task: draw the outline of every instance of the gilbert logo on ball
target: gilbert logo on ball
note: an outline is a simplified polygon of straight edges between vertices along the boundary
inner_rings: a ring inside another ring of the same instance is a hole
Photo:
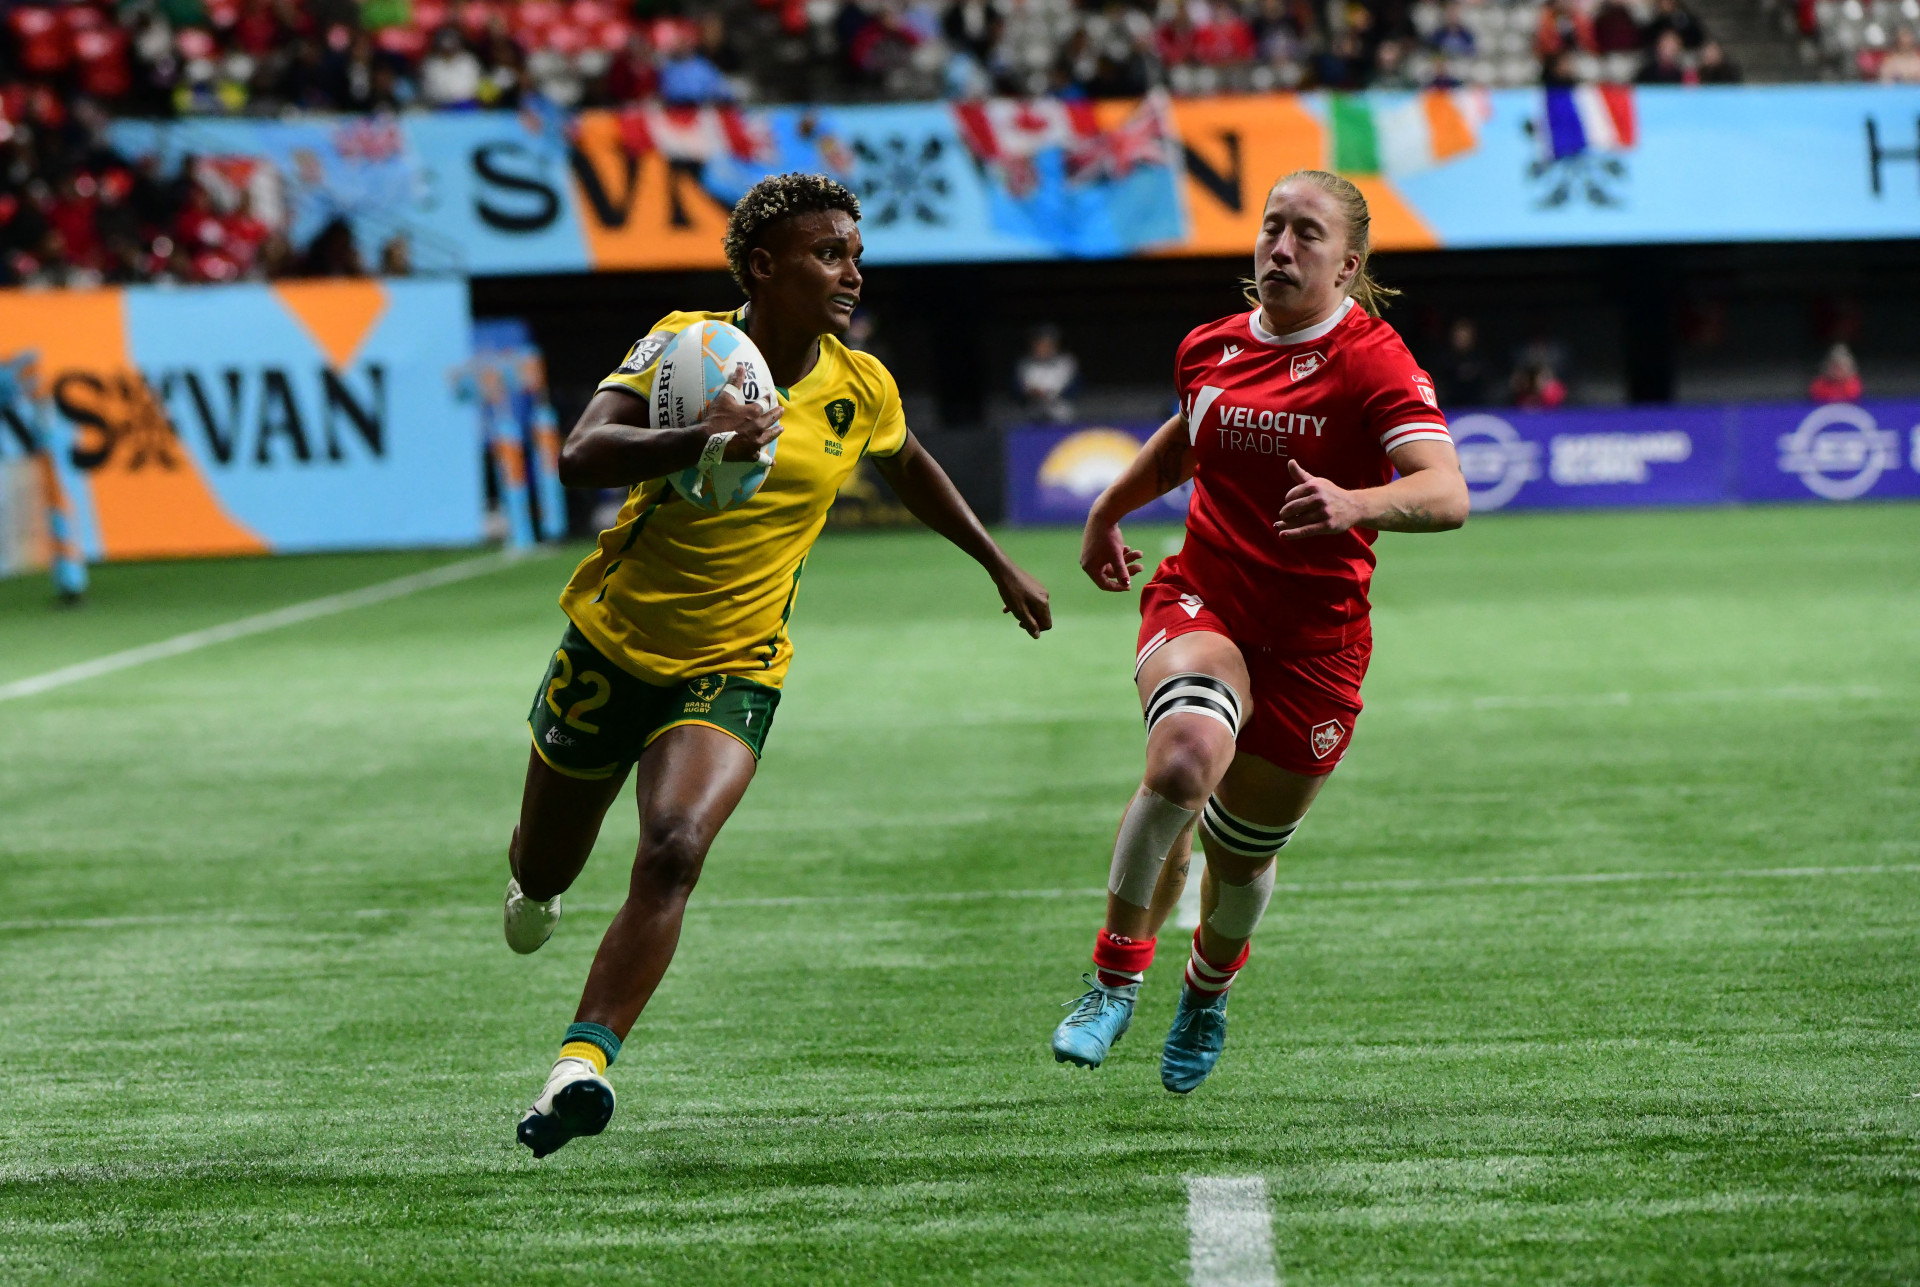
[[[767,409],[777,405],[776,389],[765,359],[744,331],[723,321],[700,321],[682,330],[664,347],[653,389],[654,425],[661,428],[684,428],[701,423],[715,397],[738,397]],[[778,439],[764,448],[756,460],[718,462],[705,470],[693,466],[669,477],[677,494],[702,510],[717,513],[737,507],[758,492],[773,465]],[[744,381],[736,388],[728,384],[730,374],[744,366]]]

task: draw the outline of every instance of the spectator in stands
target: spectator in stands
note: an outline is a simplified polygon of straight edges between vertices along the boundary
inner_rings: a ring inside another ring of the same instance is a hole
[[[1093,74],[1083,82],[1086,92],[1093,98],[1126,98],[1144,95],[1154,84],[1153,23],[1143,12],[1118,0],[1107,0],[1101,9],[1083,13],[1078,29],[1093,60]],[[1266,0],[1270,4],[1278,4],[1282,0]]]
[[[1713,39],[1708,39],[1702,44],[1696,69],[1698,81],[1703,84],[1730,84],[1739,83],[1744,79],[1740,68],[1727,57],[1721,45]]]
[[[419,63],[419,88],[421,100],[429,106],[443,108],[479,106],[484,73],[481,62],[466,45],[458,29],[450,24],[436,30],[429,53]]]
[[[1555,373],[1552,367],[1543,362],[1533,362],[1523,365],[1514,372],[1510,384],[1513,403],[1516,407],[1532,410],[1557,408],[1565,403],[1567,395],[1566,386]]]
[[[1672,28],[1660,30],[1652,50],[1635,79],[1636,83],[1650,85],[1675,85],[1694,82],[1698,79],[1683,60],[1684,52],[1681,36]]]
[[[1649,43],[1656,46],[1662,34],[1670,31],[1678,36],[1684,50],[1698,50],[1705,40],[1705,32],[1698,20],[1679,0],[1656,0],[1655,13],[1647,28],[1646,36]]]
[[[1562,54],[1591,53],[1595,48],[1593,26],[1585,12],[1570,0],[1550,0],[1540,8],[1534,51],[1544,63]]]
[[[1854,357],[1846,343],[1836,343],[1829,350],[1818,373],[1809,385],[1809,398],[1818,403],[1850,402],[1862,397],[1863,386]]]
[[[1364,86],[1370,70],[1363,46],[1355,33],[1350,30],[1337,35],[1316,61],[1316,70],[1320,84],[1329,89],[1358,89]]]
[[[1374,72],[1370,83],[1372,87],[1383,89],[1412,89],[1420,87],[1420,83],[1414,78],[1405,61],[1405,47],[1401,41],[1394,39],[1382,40],[1375,53]]]
[[[1594,14],[1592,27],[1594,44],[1597,52],[1603,55],[1640,53],[1644,46],[1643,35],[1639,21],[1625,0],[1603,0]]]
[[[983,69],[990,67],[1006,24],[999,8],[988,0],[955,0],[945,11],[942,18],[942,32],[949,46],[958,53],[968,55]]]
[[[614,104],[634,103],[655,96],[659,85],[659,75],[650,43],[643,33],[636,31],[628,36],[619,53],[609,67],[604,80],[605,99]]]
[[[658,74],[659,94],[668,103],[686,105],[732,101],[736,93],[721,70],[699,45],[683,33],[677,33],[664,50]]]
[[[1444,11],[1442,20],[1429,37],[1429,43],[1436,52],[1454,58],[1471,58],[1476,51],[1476,39],[1472,29],[1464,24],[1459,3],[1449,3]]]
[[[522,92],[526,84],[526,59],[519,45],[513,38],[504,19],[497,12],[489,21],[483,48],[483,78],[480,90],[481,103],[489,108],[511,109],[519,106]]]
[[[336,52],[329,61],[329,95],[340,110],[358,113],[398,109],[400,101],[395,92],[396,80],[389,65],[385,96],[377,92],[379,68],[392,62],[390,57],[378,51],[370,34],[361,30],[353,34],[344,50]]]
[[[1448,346],[1444,359],[1435,366],[1439,377],[1437,391],[1444,407],[1470,407],[1488,405],[1492,375],[1487,361],[1479,346],[1477,328],[1472,318],[1460,317],[1449,327]]]
[[[1047,323],[1032,331],[1028,353],[1016,367],[1016,379],[1023,408],[1029,416],[1058,423],[1073,420],[1075,409],[1070,397],[1077,387],[1079,376],[1077,359],[1063,348],[1057,327]]]
[[[1259,59],[1275,69],[1287,69],[1292,78],[1282,75],[1282,83],[1297,83],[1299,66],[1309,55],[1315,20],[1311,7],[1294,0],[1262,0],[1252,19],[1251,27]]]
[[[1881,62],[1877,78],[1882,84],[1920,84],[1920,41],[1911,27],[1901,27],[1894,34],[1893,46]]]

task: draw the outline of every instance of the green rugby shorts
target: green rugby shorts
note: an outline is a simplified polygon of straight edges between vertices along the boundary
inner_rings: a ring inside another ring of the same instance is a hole
[[[528,723],[537,753],[556,771],[581,779],[605,779],[624,772],[653,741],[671,728],[689,725],[712,727],[733,737],[759,758],[780,697],[779,690],[740,676],[717,674],[693,677],[666,687],[644,682],[611,662],[570,622],[535,695]]]

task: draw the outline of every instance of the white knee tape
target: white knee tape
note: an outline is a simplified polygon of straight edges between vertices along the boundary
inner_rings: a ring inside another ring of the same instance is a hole
[[[1273,894],[1277,863],[1270,863],[1251,884],[1240,887],[1216,880],[1217,903],[1207,921],[1208,926],[1224,938],[1239,940],[1250,939],[1261,920]]]
[[[1131,804],[1122,822],[1110,869],[1109,892],[1131,905],[1143,908],[1149,907],[1166,857],[1183,828],[1195,817],[1196,811],[1183,808],[1165,799],[1149,789],[1142,788]]]

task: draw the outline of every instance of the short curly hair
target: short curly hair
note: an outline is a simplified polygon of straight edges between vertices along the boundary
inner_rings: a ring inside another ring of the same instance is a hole
[[[752,295],[748,285],[748,261],[751,250],[761,246],[767,230],[785,220],[803,214],[841,210],[858,222],[861,215],[859,199],[849,188],[824,175],[796,172],[769,176],[754,185],[734,206],[728,220],[723,246],[730,272],[743,292]]]

